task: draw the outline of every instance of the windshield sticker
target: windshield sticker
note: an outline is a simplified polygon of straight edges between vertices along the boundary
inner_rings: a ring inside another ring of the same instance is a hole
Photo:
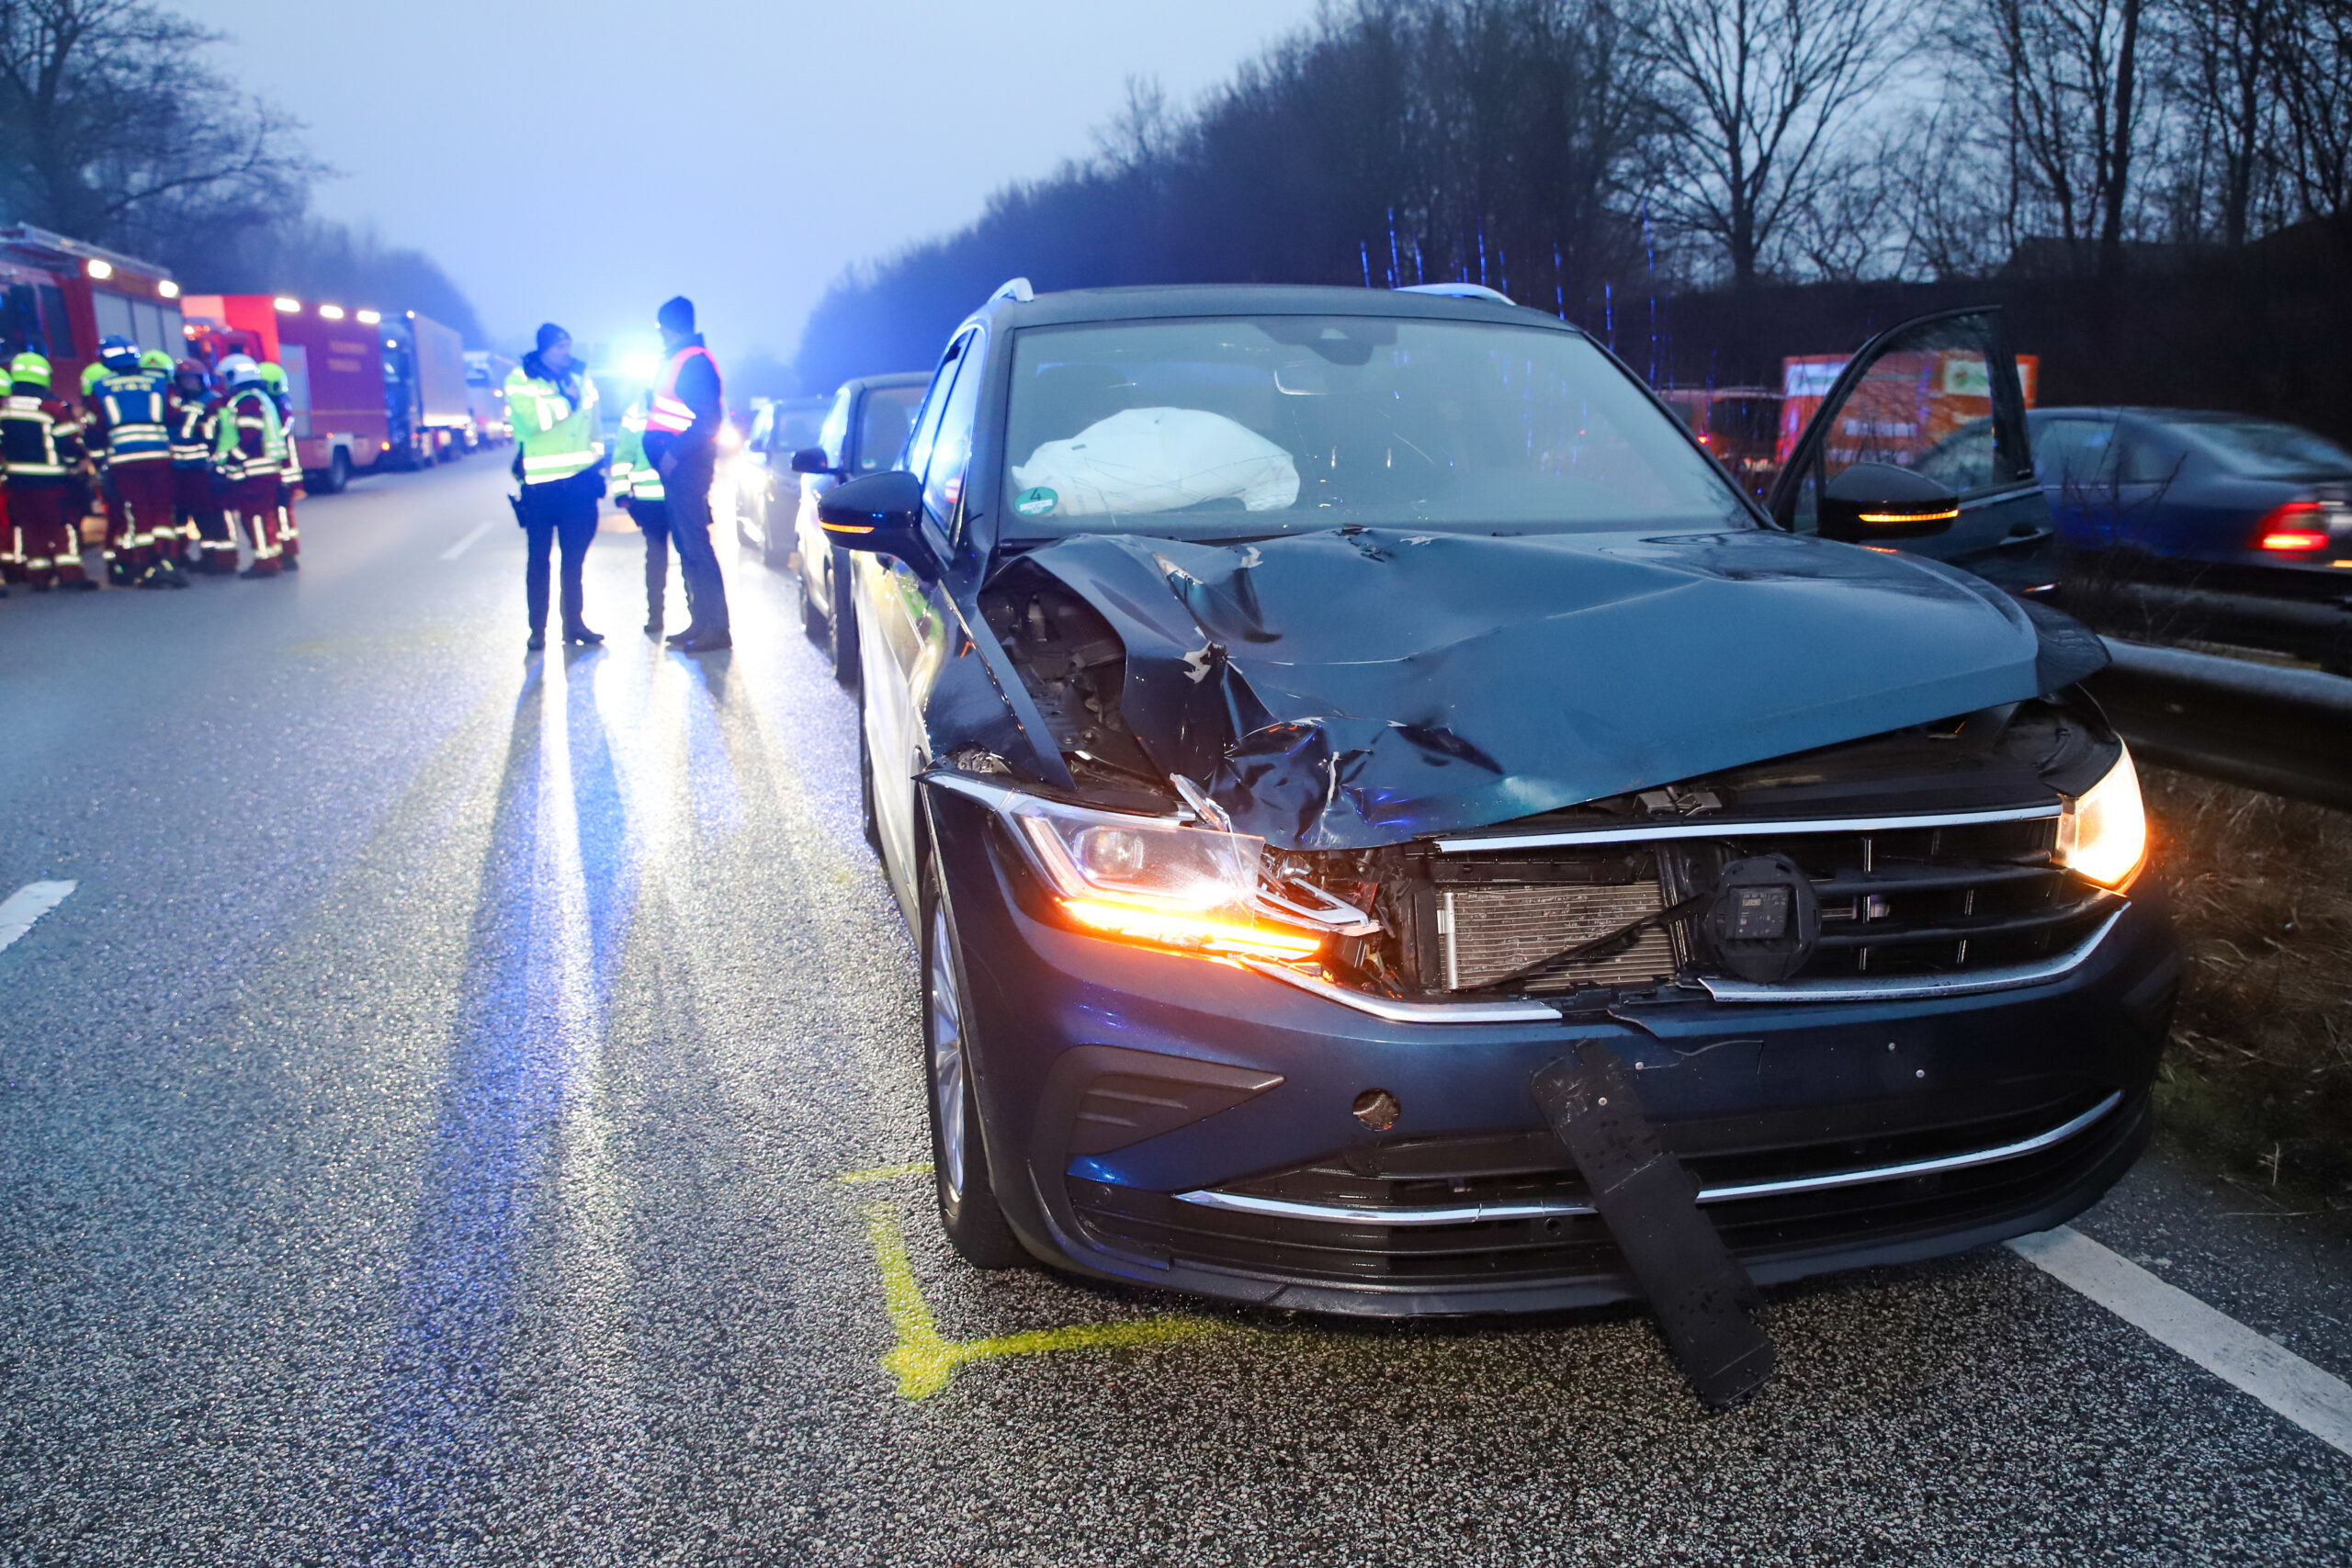
[[[1015,498],[1014,508],[1017,513],[1024,517],[1039,517],[1050,514],[1055,509],[1058,501],[1058,494],[1054,489],[1043,486],[1036,486],[1023,491]]]

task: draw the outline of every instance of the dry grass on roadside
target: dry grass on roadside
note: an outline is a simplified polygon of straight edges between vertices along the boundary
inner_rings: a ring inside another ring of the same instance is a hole
[[[2151,767],[2143,775],[2155,828],[2157,863],[2173,886],[2187,965],[2178,1016],[2159,1090],[2160,1111],[2168,1129],[2239,1176],[2289,1187],[2352,1210],[2352,816]]]

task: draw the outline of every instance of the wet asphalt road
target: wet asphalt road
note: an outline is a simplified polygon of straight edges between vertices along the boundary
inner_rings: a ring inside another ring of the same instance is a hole
[[[1768,1312],[1782,1370],[1758,1404],[1713,1417],[1692,1403],[1638,1314],[1479,1326],[1377,1328],[1208,1312],[1025,1272],[978,1276],[947,1255],[920,1178],[835,1179],[922,1157],[912,950],[857,830],[854,711],[801,638],[786,580],[729,558],[739,647],[697,664],[639,638],[635,536],[607,532],[591,557],[590,618],[612,637],[601,652],[523,658],[519,534],[506,524],[494,457],[306,503],[306,569],[296,580],[0,603],[0,890],[68,878],[78,889],[0,957],[0,1563],[946,1563],[2318,1562],[2352,1561],[2352,1461],[2003,1250],[1777,1293]],[[2267,1201],[2159,1155],[2078,1227],[2343,1377],[2352,1371],[2352,1255],[2257,1212]],[[1138,1323],[1127,1345],[980,1344],[1023,1331]]]

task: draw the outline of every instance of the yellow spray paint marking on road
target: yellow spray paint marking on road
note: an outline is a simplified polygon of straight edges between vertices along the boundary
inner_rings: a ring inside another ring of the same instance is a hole
[[[834,1179],[837,1183],[850,1185],[892,1180],[916,1175],[929,1175],[933,1168],[930,1161],[917,1161],[844,1172]]]
[[[915,1280],[896,1207],[877,1202],[867,1209],[867,1226],[898,1344],[881,1358],[882,1368],[896,1379],[899,1394],[908,1401],[923,1399],[944,1389],[957,1368],[970,1361],[1050,1351],[1118,1348],[1199,1338],[1223,1331],[1223,1325],[1204,1320],[1170,1317],[1120,1323],[1074,1325],[969,1340],[944,1339]]]

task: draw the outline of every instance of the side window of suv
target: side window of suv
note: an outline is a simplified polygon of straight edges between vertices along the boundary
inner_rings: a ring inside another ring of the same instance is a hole
[[[945,404],[925,468],[925,503],[932,515],[944,525],[953,526],[957,518],[972,452],[978,402],[985,362],[980,333],[976,329],[965,338],[961,367]]]
[[[933,447],[956,376],[962,365],[962,355],[975,334],[967,333],[952,342],[933,377],[910,434],[899,467],[919,476],[926,473]]]
[[[855,395],[853,390],[845,389],[839,392],[818,434],[817,445],[824,452],[827,464],[835,468],[844,468],[846,461],[846,447],[852,407]]]

